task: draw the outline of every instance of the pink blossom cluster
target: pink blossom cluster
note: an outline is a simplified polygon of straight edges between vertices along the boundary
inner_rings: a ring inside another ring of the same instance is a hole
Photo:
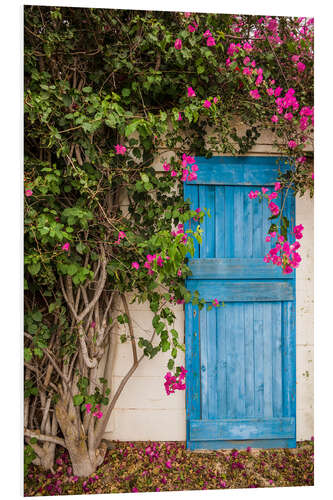
[[[182,160],[181,164],[183,168],[182,173],[181,181],[188,181],[196,180],[197,176],[196,172],[198,171],[198,167],[195,163],[195,158],[191,156],[189,156],[184,153],[182,156]]]
[[[62,246],[62,250],[68,252],[70,248],[70,244],[71,243],[67,242]]]
[[[164,384],[167,395],[171,395],[170,394],[175,392],[175,390],[185,390],[186,386],[185,380],[185,376],[187,372],[183,366],[181,368],[181,372],[177,380],[176,376],[172,375],[170,371],[164,377],[166,381]]]
[[[164,259],[159,255],[155,254],[151,255],[152,254],[147,254],[146,257],[146,262],[144,263],[144,267],[148,270],[148,274],[151,275],[155,274],[154,273],[153,269],[151,267],[153,262],[156,260],[158,266],[162,268],[165,263],[165,261],[170,259],[170,257],[168,256],[164,257],[166,258]]]
[[[176,236],[180,234],[182,234],[181,242],[185,244],[187,243],[188,236],[184,231],[184,224],[179,223],[175,232],[175,230],[171,232],[172,237],[173,236]]]
[[[116,146],[115,144],[116,154],[120,155],[124,155],[126,152],[126,147],[119,144],[117,144]]]
[[[285,236],[279,235],[275,246],[271,248],[264,258],[264,262],[269,263],[273,263],[274,265],[281,266],[284,274],[292,273],[293,269],[298,267],[301,261],[301,257],[297,251],[300,247],[300,243],[296,241],[292,244],[285,240]],[[258,197],[268,199],[268,207],[270,208],[272,215],[278,215],[280,212],[280,208],[272,200],[278,197],[277,191],[281,189],[281,185],[280,182],[276,182],[274,188],[275,190],[270,193],[268,192],[268,188],[262,187],[261,192],[257,190],[251,192],[247,195],[251,199],[255,199]],[[302,224],[294,227],[293,230],[296,240],[301,239],[303,236],[302,232],[304,228]],[[265,242],[271,242],[277,235],[276,231],[271,231],[265,238]]]
[[[98,403],[95,407],[95,411],[91,414],[94,416],[99,419],[101,419],[103,415],[103,412],[100,411],[100,406]],[[88,403],[86,404],[85,405],[87,414],[91,413],[92,405],[93,404]]]
[[[114,243],[119,244],[120,244],[121,240],[125,238],[126,236],[125,232],[121,231],[119,231],[118,236],[118,240]]]
[[[287,241],[283,241],[285,240],[283,235],[281,235],[277,238],[277,242],[273,248],[271,248],[264,258],[264,262],[269,263],[273,263],[274,265],[281,266],[283,270],[283,274],[288,274],[292,272],[294,268],[298,267],[301,261],[301,257],[297,251],[300,247],[300,243],[297,241],[291,244]],[[272,238],[276,236],[276,232],[272,232],[271,234],[266,236],[266,241],[271,241],[271,237]],[[302,237],[302,234],[296,231],[295,233],[296,226],[294,230],[296,238]]]

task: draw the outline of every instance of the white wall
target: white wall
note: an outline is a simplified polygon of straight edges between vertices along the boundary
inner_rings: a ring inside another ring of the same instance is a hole
[[[119,399],[108,424],[105,437],[112,440],[166,440],[186,440],[185,411],[185,391],[178,391],[174,394],[167,396],[163,385],[167,362],[169,358],[169,353],[160,353],[152,360],[145,359],[129,381]],[[310,439],[313,434],[313,201],[308,197],[296,199],[296,224],[302,223],[305,227],[301,253],[303,260],[296,274],[296,311],[297,401],[297,440]],[[120,327],[112,342],[112,358],[109,364],[108,380],[112,379],[112,394],[116,390],[122,378],[130,367],[133,358],[130,343],[120,344],[119,336],[126,330]],[[148,304],[133,303],[130,307],[134,323],[136,337],[148,337],[152,334],[151,320],[153,316]],[[274,154],[270,134],[263,134],[251,153],[257,155]],[[176,319],[175,327],[184,341],[184,315],[183,306],[175,306]],[[177,364],[185,364],[183,352],[177,360]],[[161,163],[157,166],[157,170],[161,169]]]

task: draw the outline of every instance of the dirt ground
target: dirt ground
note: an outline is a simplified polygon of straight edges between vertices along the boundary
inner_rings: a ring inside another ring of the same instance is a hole
[[[68,455],[64,450],[59,450],[54,473],[41,471],[38,467],[31,465],[25,482],[25,496],[31,496],[110,493],[174,491],[208,489],[223,489],[298,486],[310,486],[314,484],[314,441],[297,443],[297,449],[279,449],[263,450],[259,449],[206,451],[196,452],[186,450],[184,442],[112,442],[103,463],[90,478],[79,478],[73,476]]]

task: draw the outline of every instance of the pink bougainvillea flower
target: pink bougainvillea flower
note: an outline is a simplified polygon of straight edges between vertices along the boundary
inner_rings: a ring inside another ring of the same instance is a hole
[[[282,88],[278,86],[278,88],[277,86],[274,92],[275,97],[278,97],[281,93],[283,89]]]
[[[215,39],[212,37],[208,37],[207,40],[207,46],[215,46],[216,44]]]
[[[217,104],[218,100],[218,97],[214,97],[213,100],[214,104]]]
[[[312,180],[314,180],[314,172],[312,172],[311,175]]]
[[[173,170],[171,172],[171,176],[173,177],[177,176],[177,172]]]
[[[203,35],[204,38],[212,37],[212,34],[208,28],[208,31],[207,29]]]
[[[279,209],[279,208],[275,203],[271,201],[268,206],[271,211],[273,215],[278,215],[280,210]]]
[[[281,183],[280,182],[276,182],[274,186],[274,190],[276,191],[280,190],[281,186]]]
[[[187,91],[188,93],[188,97],[195,97],[196,95],[196,94],[192,87],[188,87]]]
[[[187,19],[188,18],[191,16],[191,13],[189,12],[185,12],[184,15]]]
[[[135,487],[133,487],[132,490],[132,492],[138,492],[139,490]]]
[[[180,112],[179,113],[177,120],[179,121],[182,121],[182,116]]]
[[[179,277],[183,274],[182,273],[181,269],[178,269],[177,274],[178,278]]]
[[[67,242],[62,246],[62,250],[66,251],[68,252],[70,248],[70,244],[71,243]]]
[[[32,190],[28,189],[25,191],[25,196],[28,197],[32,196],[33,192]]]
[[[268,188],[262,187],[262,193],[265,194],[268,190]]]
[[[267,235],[265,239],[266,243],[267,242],[271,241],[271,236],[269,235]]]
[[[194,25],[189,25],[188,28],[189,32],[193,33],[194,32],[197,30],[198,26],[198,24],[194,23],[192,24]]]
[[[289,112],[285,114],[284,117],[286,120],[291,121],[293,118],[293,114]]]
[[[281,235],[278,237],[278,241],[281,243],[285,242],[284,241],[284,237],[285,236]]]
[[[163,267],[164,262],[161,256],[158,256],[157,260],[157,264],[159,267]]]
[[[213,307],[217,307],[219,303],[218,299],[214,298],[216,299],[213,299],[212,303]]]
[[[116,154],[123,155],[126,153],[126,147],[118,144],[115,146],[116,152]]]
[[[175,49],[180,50],[182,47],[182,40],[178,38],[177,38],[174,44]]]
[[[277,115],[273,115],[271,118],[271,120],[273,123],[277,123],[278,121],[278,116]]]
[[[95,328],[96,324],[95,320],[94,322],[93,320],[91,323],[91,328]]]
[[[197,172],[198,170],[198,166],[195,164],[193,164],[192,167],[191,166],[193,172]]]
[[[273,239],[276,235],[276,231],[272,231],[270,234]]]
[[[271,88],[267,88],[266,91],[269,96],[272,96],[274,94],[274,90]]]
[[[300,73],[304,71],[306,67],[304,63],[300,62],[297,63],[297,69],[299,73],[300,71]]]
[[[243,45],[243,49],[247,52],[251,52],[253,49],[252,45],[250,43],[246,42]]]
[[[273,191],[272,193],[268,195],[269,200],[275,199],[279,196],[278,195],[277,193]]]
[[[170,165],[165,162],[163,165],[163,169],[166,171],[169,171],[170,169]]]
[[[203,107],[208,108],[210,108],[212,104],[209,100],[205,100],[203,106]]]
[[[190,172],[187,178],[188,181],[196,180],[197,178],[197,174],[193,172]]]
[[[132,268],[137,269],[138,271],[139,267],[140,267],[138,262],[132,262]]]
[[[250,90],[250,92],[249,93],[252,98],[256,99],[260,99],[261,97],[258,91],[258,89],[253,89],[255,90]]]
[[[96,412],[94,412],[93,415],[94,416],[98,419],[101,419],[103,415],[104,414],[100,411]]]
[[[86,411],[88,414],[92,411],[91,410],[92,405],[89,403],[87,403],[86,405],[85,403]]]
[[[288,147],[291,149],[293,149],[297,147],[297,145],[295,141],[294,140],[290,140],[288,143]]]
[[[301,224],[299,225],[294,227],[293,231],[295,235],[296,239],[301,239],[303,236],[302,231],[304,230],[304,226]]]

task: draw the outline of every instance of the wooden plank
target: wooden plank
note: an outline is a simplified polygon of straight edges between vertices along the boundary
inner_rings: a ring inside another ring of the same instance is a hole
[[[237,397],[237,384],[238,376],[236,368],[237,357],[236,359],[237,341],[236,336],[233,331],[234,325],[235,310],[237,305],[233,303],[230,303],[225,306],[225,319],[226,341],[227,378],[228,382],[227,399],[227,417],[236,417],[237,415],[236,405]]]
[[[258,303],[254,305],[253,331],[254,339],[254,345],[255,367],[255,407],[254,411],[256,416],[264,416],[264,401],[263,397],[264,391],[264,348],[263,350],[264,342],[263,321],[263,317],[264,303]]]
[[[238,187],[228,188],[234,190],[234,211],[233,215],[234,227],[234,246],[232,255],[236,258],[245,257],[244,253],[243,240],[244,228],[243,197],[243,193],[241,187],[236,186]]]
[[[249,258],[253,256],[253,209],[254,203],[252,202],[257,200],[250,200],[248,197],[249,188],[242,187],[241,189],[243,197],[243,210],[242,231],[243,241],[242,246],[243,250],[241,256]]]
[[[199,186],[190,184],[184,184],[184,198],[185,200],[189,199],[191,202],[191,209],[196,210],[199,206],[199,194],[198,196]],[[196,231],[199,222],[193,220],[193,217],[191,220],[185,223],[185,231],[189,229]],[[194,258],[199,258],[199,245],[196,239],[193,237],[194,249]],[[191,259],[191,254],[187,256]]]
[[[258,439],[272,439],[276,438],[283,439],[290,439],[294,438],[295,432],[295,417],[281,417],[279,418],[240,418],[228,419],[206,420],[190,420],[190,440],[195,441],[208,440],[206,441],[219,439],[223,440]]]
[[[216,377],[217,373],[217,365],[216,367],[217,359],[217,351],[216,339],[217,335],[216,320],[216,309],[214,308],[207,312],[207,356],[208,360],[207,367],[207,377],[208,385],[207,389],[208,393],[208,419],[214,419],[218,418],[217,407],[217,393],[216,389],[217,383]]]
[[[255,405],[255,384],[254,369],[255,365],[254,350],[254,330],[253,326],[254,320],[254,303],[245,303],[244,306],[244,357],[245,381],[245,415],[251,417],[255,415],[254,411]]]
[[[274,185],[278,176],[278,166],[276,163],[277,158],[271,157],[224,157],[221,156],[208,159],[197,157],[196,159],[199,169],[197,173],[198,177],[195,181],[191,181],[191,184],[212,185],[244,185],[254,187],[260,187],[266,185],[270,186]],[[281,163],[281,171],[286,171],[288,167]]]
[[[185,305],[185,334],[186,356],[186,368],[188,372],[186,379],[186,411],[187,419],[201,417],[200,396],[200,363],[199,340],[199,322],[198,307],[189,303]]]
[[[217,258],[221,258],[225,257],[225,237],[226,233],[225,222],[225,186],[216,186],[215,189],[215,255]]]
[[[208,418],[209,405],[208,396],[208,343],[209,339],[207,329],[207,309],[205,308],[200,311],[199,323],[200,333],[200,369],[201,391],[201,418],[206,419]]]
[[[189,278],[190,280],[197,279],[292,279],[294,275],[294,272],[289,274],[282,274],[281,268],[272,264],[265,263],[262,258],[204,258],[198,259],[194,258],[189,260],[189,264],[192,274]]]
[[[219,439],[206,441],[205,440],[197,441],[188,441],[187,446],[188,450],[199,450],[203,449],[212,450],[237,449],[239,450],[248,448],[249,447],[254,448],[267,449],[284,448],[282,449],[291,448],[296,448],[296,439],[261,439],[253,440],[249,439],[241,440],[220,440]]]
[[[283,313],[282,318],[283,350],[283,384],[284,388],[283,393],[283,414],[286,416],[296,416],[296,343],[295,320],[295,302],[283,303],[282,308]]]
[[[236,383],[237,391],[235,404],[236,410],[236,415],[238,418],[246,416],[245,411],[245,365],[247,361],[245,357],[245,334],[244,311],[244,306],[247,304],[241,303],[237,303],[234,312],[234,322],[233,331],[230,333],[234,336],[236,343],[235,349],[236,367],[237,385]]]
[[[279,417],[283,415],[282,408],[282,368],[281,345],[281,303],[271,303],[272,311],[272,326],[273,324],[272,333],[272,381],[273,403],[273,417]]]
[[[217,394],[217,407],[218,415],[222,418],[227,416],[227,395],[228,391],[227,368],[226,341],[226,330],[225,307],[219,307],[217,310],[217,384],[216,388]]]
[[[209,257],[215,257],[215,190],[214,186],[199,186],[199,202],[200,208],[205,208],[210,210],[211,217],[205,216],[203,222],[202,227],[203,231],[202,238],[202,244],[200,247],[200,257],[206,258]]]
[[[234,210],[234,193],[233,188],[229,187],[225,187],[225,212],[224,216],[225,236],[225,257],[229,258],[234,257],[234,222],[233,218]]]
[[[294,300],[295,296],[295,292],[293,288],[293,284],[288,280],[271,282],[263,281],[234,281],[206,280],[188,280],[187,287],[191,292],[198,291],[201,297],[207,301],[211,301],[216,298],[221,301],[228,302],[253,302],[260,301],[265,302]]]
[[[273,405],[272,382],[272,330],[274,327],[272,323],[272,313],[271,315],[272,304],[269,303],[264,305],[263,310],[263,318],[264,350],[264,416],[269,417],[273,416]]]

